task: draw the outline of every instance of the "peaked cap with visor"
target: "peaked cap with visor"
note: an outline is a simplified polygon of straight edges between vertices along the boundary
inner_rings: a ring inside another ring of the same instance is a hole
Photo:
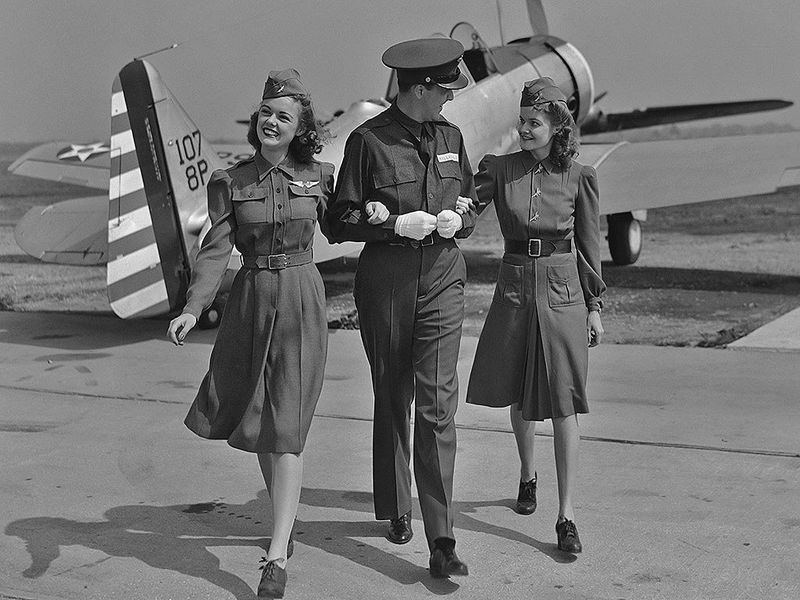
[[[464,52],[464,48],[460,42],[447,38],[424,38],[401,42],[390,47],[382,54],[382,62],[388,67],[396,69],[399,84],[417,84],[430,85],[435,84],[443,88],[453,90],[462,89],[468,85],[469,80],[459,69],[458,64]]]

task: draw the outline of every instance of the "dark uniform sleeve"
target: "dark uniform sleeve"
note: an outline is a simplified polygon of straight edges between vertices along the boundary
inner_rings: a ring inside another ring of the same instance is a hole
[[[329,225],[326,218],[330,200],[333,194],[334,184],[334,165],[330,163],[324,162],[320,164],[320,184],[323,194],[317,207],[317,219],[322,233],[330,240],[331,238],[329,229]]]
[[[477,206],[477,198],[475,186],[475,181],[469,159],[467,155],[465,146],[462,137],[459,153],[459,164],[461,165],[462,177],[461,196],[472,199],[473,205]],[[471,234],[475,227],[478,214],[475,208],[470,208],[467,212],[461,215],[463,227],[455,233],[455,238],[466,238]]]
[[[224,277],[234,243],[236,226],[233,212],[230,174],[223,170],[217,170],[212,175],[207,186],[208,210],[211,227],[204,238],[201,249],[198,254],[192,272],[191,281],[187,294],[187,302],[182,312],[192,314],[197,318],[213,301]]]
[[[476,211],[479,216],[496,197],[497,189],[497,179],[496,174],[497,156],[488,154],[480,161],[478,172],[474,178],[477,197]]]
[[[397,215],[391,215],[383,225],[372,225],[367,222],[365,205],[369,200],[372,188],[369,152],[364,135],[357,129],[349,137],[345,146],[343,159],[334,193],[328,207],[326,218],[326,235],[332,243],[347,241],[386,241],[395,238],[394,227]]]
[[[595,169],[589,166],[584,166],[580,174],[577,199],[575,206],[575,240],[577,253],[579,276],[587,308],[591,311],[601,309],[603,304],[601,297],[606,290],[606,286],[602,279],[601,272],[599,215],[599,197],[597,177]]]

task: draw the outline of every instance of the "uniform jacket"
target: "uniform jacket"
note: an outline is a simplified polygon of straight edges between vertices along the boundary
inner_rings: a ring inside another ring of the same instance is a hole
[[[301,252],[312,247],[317,219],[324,230],[326,201],[333,188],[333,164],[314,161],[308,164],[296,162],[289,156],[280,165],[272,166],[257,152],[253,157],[243,160],[226,170],[215,170],[208,184],[208,212],[212,225],[204,239],[195,264],[184,310],[197,316],[212,303],[226,270],[233,246],[243,255],[264,255]]]
[[[514,240],[541,239],[551,240],[574,239],[581,291],[588,309],[595,310],[602,307],[601,297],[606,288],[601,276],[598,182],[594,168],[573,161],[569,168],[558,170],[548,158],[538,164],[531,152],[521,151],[504,156],[487,155],[481,162],[475,180],[479,203],[476,211],[481,212],[494,200],[500,226],[504,239]]]
[[[353,131],[347,141],[334,197],[328,209],[327,219],[333,241],[390,241],[395,238],[394,227],[397,215],[422,210],[434,215],[445,209],[455,210],[458,195],[475,199],[473,176],[460,131],[456,126],[442,118],[424,125],[433,125],[435,137],[433,156],[429,158],[429,169],[420,155],[423,124],[411,119],[394,104],[384,112],[370,119]],[[369,201],[383,202],[391,215],[381,227],[368,224],[363,206]],[[475,225],[476,213],[472,210],[462,215],[463,227],[454,235],[458,238],[468,237]]]

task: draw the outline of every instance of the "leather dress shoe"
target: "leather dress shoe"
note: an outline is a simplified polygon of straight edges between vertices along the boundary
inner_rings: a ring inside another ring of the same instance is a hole
[[[391,519],[388,531],[387,538],[390,542],[397,544],[403,544],[407,543],[412,539],[413,535],[411,524],[411,513],[409,512],[397,518]]]
[[[582,552],[582,545],[574,522],[567,519],[562,520],[564,521],[557,522],[555,527],[558,540],[558,549],[565,552],[576,553]]]
[[[458,558],[454,549],[455,541],[447,538],[438,538],[434,543],[435,545],[430,557],[429,564],[430,572],[433,577],[440,578],[448,577],[452,575],[459,576],[468,576],[468,568],[466,564]]]
[[[519,485],[519,491],[515,509],[518,514],[527,515],[534,513],[537,507],[536,491],[537,487],[537,476],[535,472],[534,478],[529,481],[521,481]]]
[[[260,560],[263,563],[261,567],[262,573],[261,579],[257,591],[257,598],[283,598],[288,577],[285,569],[278,566],[277,561],[268,561],[265,557]]]

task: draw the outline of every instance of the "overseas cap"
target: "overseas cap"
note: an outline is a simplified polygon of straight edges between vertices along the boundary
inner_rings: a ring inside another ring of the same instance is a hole
[[[567,106],[567,98],[550,77],[545,77],[525,82],[522,92],[520,106],[529,106],[538,108],[545,104],[553,102],[560,102]]]
[[[386,66],[396,69],[399,83],[419,84],[436,84],[447,89],[460,89],[466,87],[468,80],[458,67],[458,63],[464,52],[464,48],[460,42],[449,38],[426,38],[402,42],[394,45],[385,51],[382,57],[382,61]]]
[[[305,96],[309,95],[300,78],[299,72],[292,68],[281,70],[274,70],[269,72],[267,81],[265,83],[262,101],[267,99],[294,95]]]

